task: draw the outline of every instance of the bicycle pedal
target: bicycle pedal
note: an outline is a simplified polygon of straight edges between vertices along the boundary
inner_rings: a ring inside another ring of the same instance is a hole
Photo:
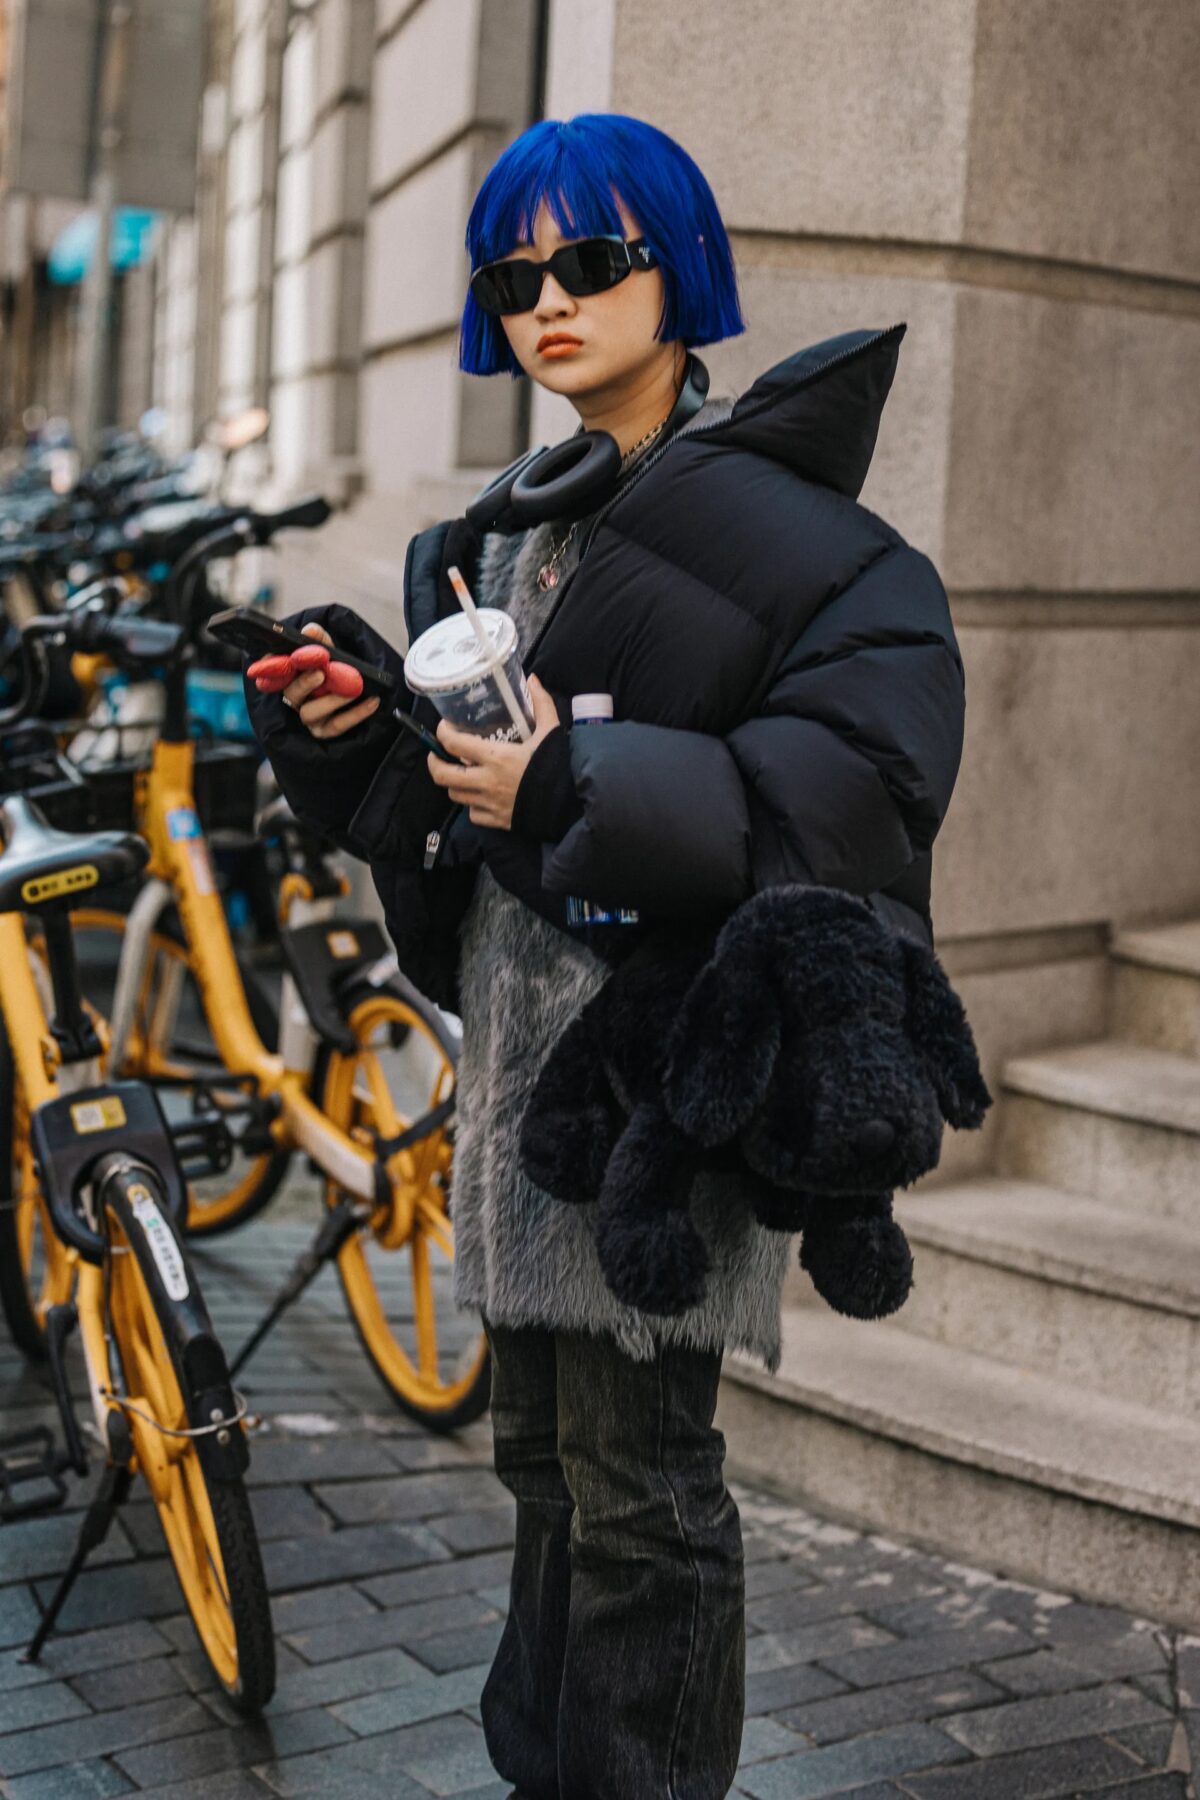
[[[169,1132],[181,1170],[186,1180],[195,1180],[205,1176],[223,1173],[230,1165],[233,1155],[233,1139],[224,1117],[218,1112],[195,1115],[170,1124]]]
[[[38,1426],[0,1438],[0,1524],[50,1512],[63,1504],[69,1495],[63,1475],[63,1456],[55,1447],[53,1434],[49,1427]],[[41,1492],[22,1496],[22,1490],[35,1483],[40,1485]]]

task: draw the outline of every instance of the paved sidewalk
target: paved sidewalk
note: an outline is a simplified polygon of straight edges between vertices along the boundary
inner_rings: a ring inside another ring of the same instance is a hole
[[[0,1539],[0,1788],[9,1800],[80,1800],[138,1792],[162,1800],[244,1800],[269,1795],[337,1800],[508,1800],[488,1760],[476,1704],[506,1611],[513,1506],[491,1469],[487,1419],[452,1441],[432,1437],[393,1411],[360,1354],[333,1275],[326,1273],[257,1356],[242,1384],[267,1422],[253,1439],[251,1480],[278,1632],[279,1689],[261,1725],[239,1723],[209,1682],[149,1505],[138,1501],[78,1585],[39,1669],[17,1659],[75,1539],[77,1512],[5,1528]],[[847,1794],[868,1800],[1033,1800],[1099,1793],[1111,1800],[1184,1800],[1200,1749],[1200,1641],[1113,1610],[1038,1591],[830,1522],[731,1482],[742,1515],[748,1566],[747,1719],[736,1795],[756,1800]],[[297,1186],[283,1212],[199,1252],[206,1295],[230,1349],[238,1344],[309,1233]],[[0,1429],[51,1417],[43,1382],[0,1347]]]

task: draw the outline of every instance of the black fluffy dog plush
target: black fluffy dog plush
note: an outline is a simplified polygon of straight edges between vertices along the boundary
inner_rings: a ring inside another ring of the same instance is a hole
[[[621,1301],[657,1315],[682,1312],[702,1298],[709,1259],[689,1210],[692,1187],[702,1169],[749,1172],[755,1215],[764,1227],[803,1234],[799,1260],[830,1307],[853,1316],[878,1319],[901,1307],[912,1285],[912,1260],[906,1238],[891,1214],[892,1194],[938,1164],[944,1122],[975,1129],[991,1103],[965,1012],[935,955],[926,945],[887,926],[864,900],[837,889],[791,884],[767,888],[743,904],[718,931],[650,931],[555,1044],[533,1090],[522,1127],[521,1164],[537,1186],[562,1201],[599,1201],[593,1226],[604,1278]]]

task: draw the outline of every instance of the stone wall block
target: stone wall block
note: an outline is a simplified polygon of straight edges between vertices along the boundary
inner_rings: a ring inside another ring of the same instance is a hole
[[[964,241],[1017,253],[1195,280],[1200,279],[1200,208],[1196,203],[1200,150],[1200,10],[1193,0],[1144,0],[1138,5],[1102,0],[974,0],[977,17],[970,145],[964,219]]]
[[[956,242],[960,233],[972,94],[974,4],[958,0],[907,0],[903,6],[880,6],[876,0],[811,0],[781,7],[776,0],[692,0],[687,8],[616,0],[612,108],[651,120],[682,143],[706,173],[729,226],[780,233],[830,233],[838,236]]]
[[[428,0],[378,52],[373,65],[369,165],[371,191],[378,192],[441,145],[464,131],[475,117],[476,57],[483,0]]]
[[[996,627],[969,626],[958,631],[966,672],[966,743],[950,813],[935,845],[933,913],[940,932],[953,936],[1110,921],[1116,923],[1193,913],[1200,890],[1200,834],[1196,833],[1196,770],[1200,769],[1200,628],[1004,627],[999,614]]]
[[[397,341],[428,331],[458,327],[467,271],[462,244],[472,163],[470,145],[462,145],[433,162],[372,209],[367,240],[367,276],[364,338],[367,346]],[[413,244],[421,245],[425,279],[418,283],[398,278],[398,272],[409,267]]]
[[[310,241],[316,241],[331,232],[361,225],[365,192],[369,126],[365,107],[352,103],[339,107],[322,121],[312,140]]]
[[[372,0],[320,0],[316,15],[316,111],[325,111],[341,94],[363,94],[369,82],[374,41],[374,24]]]
[[[954,413],[948,448],[945,580],[959,589],[1103,590],[1119,592],[1194,589],[1200,561],[1200,435],[1196,430],[1196,396],[1200,389],[1200,318],[995,290],[963,289],[958,293],[955,335]]]

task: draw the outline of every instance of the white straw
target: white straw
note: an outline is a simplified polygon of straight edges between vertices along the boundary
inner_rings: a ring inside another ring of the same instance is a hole
[[[459,602],[471,625],[483,654],[494,675],[507,709],[521,739],[528,742],[533,733],[505,672],[502,659],[498,656],[495,645],[483,625],[467,585],[457,566],[451,565],[446,572]]]

